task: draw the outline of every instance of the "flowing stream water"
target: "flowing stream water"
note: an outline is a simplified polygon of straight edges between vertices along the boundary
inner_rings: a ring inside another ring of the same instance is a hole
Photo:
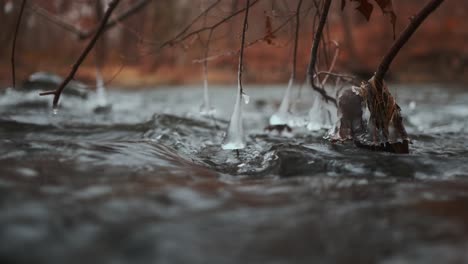
[[[349,144],[332,144],[322,138],[326,131],[310,132],[305,129],[293,129],[293,138],[266,134],[263,129],[279,105],[285,87],[245,87],[252,101],[244,107],[244,126],[248,146],[238,152],[222,149],[221,145],[236,96],[236,87],[215,87],[211,89],[211,103],[217,111],[215,118],[201,116],[199,112],[203,97],[202,87],[169,87],[128,92],[111,89],[106,96],[112,110],[95,113],[96,101],[92,96],[87,100],[64,96],[57,114],[51,113],[50,98],[41,98],[35,93],[24,93],[8,90],[0,97],[0,263],[358,263],[468,263],[468,91],[462,87],[445,87],[438,85],[403,86],[393,85],[393,92],[402,109],[412,142],[410,155],[399,155],[366,151]]]

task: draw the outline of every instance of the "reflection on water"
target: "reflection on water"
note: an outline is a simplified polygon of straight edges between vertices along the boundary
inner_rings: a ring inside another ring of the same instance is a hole
[[[2,263],[388,263],[468,263],[468,91],[427,87],[398,87],[395,92],[407,119],[407,127],[413,142],[410,155],[368,152],[346,144],[331,144],[322,138],[325,131],[309,132],[305,129],[296,129],[292,138],[269,135],[262,131],[275,111],[284,91],[281,87],[271,88],[253,87],[247,89],[253,100],[244,110],[247,147],[239,152],[222,150],[221,145],[236,91],[234,87],[213,87],[212,106],[217,109],[215,119],[197,114],[204,95],[201,88],[171,88],[130,93],[112,91],[107,95],[112,111],[95,114],[96,101],[64,96],[58,115],[52,114],[49,98],[39,98],[37,94],[8,91],[0,97],[0,257]]]

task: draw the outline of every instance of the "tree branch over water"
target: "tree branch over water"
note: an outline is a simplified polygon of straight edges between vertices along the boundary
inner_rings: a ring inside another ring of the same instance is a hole
[[[433,11],[437,9],[444,0],[431,0],[419,11],[417,15],[411,17],[411,22],[401,34],[387,53],[378,67],[377,71],[374,76],[374,79],[377,86],[378,91],[382,92],[382,86],[384,77],[388,70],[392,62],[400,50],[407,42],[419,27],[422,23]]]
[[[203,12],[189,23],[186,27],[173,38],[164,42],[159,46],[159,50],[167,46],[171,45],[171,46],[182,42],[193,36],[197,35],[203,32],[208,30],[213,31],[217,28],[225,23],[231,19],[242,13],[256,4],[261,0],[254,0],[253,2],[248,4],[245,8],[239,10],[223,18],[217,22],[210,26],[204,26],[200,28],[187,33],[188,29],[197,22],[197,21],[204,13],[206,11],[218,3],[218,1],[209,7]]]
[[[11,61],[12,79],[12,83],[14,89],[16,85],[16,81],[15,62],[15,57],[16,45],[17,37],[19,30],[24,10],[27,0],[23,0],[21,4],[20,10],[17,21],[15,29],[15,31],[13,39],[11,57]]]
[[[243,67],[244,51],[245,37],[246,31],[248,27],[248,17],[250,6],[250,0],[247,0],[245,9],[245,13],[243,25],[242,36],[241,41],[241,45],[239,57],[238,74],[238,82],[240,89],[240,93],[243,94],[242,79]]]
[[[307,72],[311,86],[316,91],[321,95],[326,102],[330,101],[337,106],[337,102],[335,98],[327,94],[324,88],[318,87],[315,83],[315,66],[316,66],[318,50],[321,40],[328,15],[331,3],[331,0],[325,0],[324,6],[322,11],[317,29],[314,38],[311,53],[310,61]]]
[[[88,31],[84,31],[67,22],[61,18],[36,5],[32,5],[31,10],[35,13],[41,16],[50,22],[76,35],[79,40],[85,40],[91,37],[99,30],[99,26],[93,29]],[[141,0],[136,3],[128,8],[128,9],[109,21],[104,27],[103,31],[107,31],[126,19],[142,10],[151,0]]]
[[[105,30],[108,21],[112,13],[118,4],[119,4],[120,0],[112,0],[109,4],[108,8],[105,13],[103,18],[96,32],[78,59],[73,66],[68,76],[67,76],[56,90],[40,93],[41,96],[48,95],[54,95],[53,102],[53,106],[55,109],[58,105],[59,100],[62,92],[66,86],[74,77],[77,71],[82,63],[89,53],[93,48],[97,41],[99,37]]]

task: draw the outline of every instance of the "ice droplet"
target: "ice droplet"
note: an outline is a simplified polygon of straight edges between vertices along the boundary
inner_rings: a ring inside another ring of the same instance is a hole
[[[250,96],[246,95],[247,94],[242,93],[242,97],[245,103],[245,104],[249,104],[250,100]]]
[[[408,109],[412,111],[416,109],[416,102],[414,101],[412,101],[410,102],[408,107],[410,108]]]

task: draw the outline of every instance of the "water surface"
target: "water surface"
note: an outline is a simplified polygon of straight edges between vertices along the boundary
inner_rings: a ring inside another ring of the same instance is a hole
[[[222,150],[220,146],[234,102],[236,89],[232,87],[214,87],[211,92],[217,113],[214,118],[199,116],[203,90],[199,87],[171,87],[133,92],[113,90],[108,93],[112,112],[95,114],[96,100],[63,97],[61,110],[55,116],[50,109],[51,98],[39,98],[36,93],[20,93],[9,90],[0,97],[0,259],[2,263],[391,263],[468,263],[468,89],[427,85],[422,86],[394,86],[393,91],[402,108],[412,143],[409,156],[372,152],[355,148],[352,144],[332,144],[322,138],[326,131],[312,132],[296,128],[292,138],[266,134],[263,130],[279,103],[285,87],[246,87],[252,101],[244,110],[247,147],[239,152]]]

